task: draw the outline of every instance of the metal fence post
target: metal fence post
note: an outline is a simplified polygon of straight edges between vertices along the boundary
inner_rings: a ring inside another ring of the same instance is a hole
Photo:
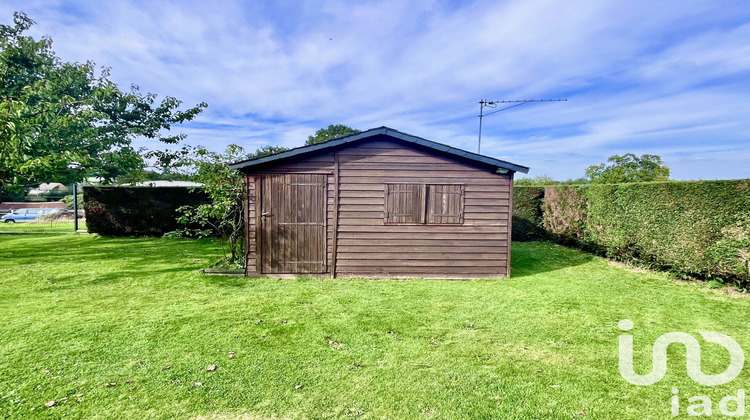
[[[78,184],[74,182],[73,195],[73,201],[74,221],[74,232],[78,232]]]

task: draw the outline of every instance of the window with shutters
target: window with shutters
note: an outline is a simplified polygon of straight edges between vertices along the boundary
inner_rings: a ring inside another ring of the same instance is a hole
[[[384,220],[386,224],[463,224],[464,195],[464,186],[452,184],[403,184],[394,183],[385,185],[385,209]]]
[[[464,185],[427,185],[426,208],[426,223],[431,224],[461,224],[463,221],[463,209]]]
[[[385,184],[385,224],[418,224],[423,223],[424,208],[423,205],[424,200],[423,185],[417,184]]]

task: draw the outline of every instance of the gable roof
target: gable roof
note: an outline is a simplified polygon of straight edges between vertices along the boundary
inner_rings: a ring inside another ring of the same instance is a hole
[[[445,145],[399,131],[388,127],[382,126],[351,135],[311,145],[299,147],[271,155],[238,162],[228,165],[233,169],[245,169],[311,153],[353,143],[379,135],[385,135],[401,141],[414,144],[437,151],[443,154],[479,163],[486,165],[517,172],[528,173],[529,168],[509,162]]]

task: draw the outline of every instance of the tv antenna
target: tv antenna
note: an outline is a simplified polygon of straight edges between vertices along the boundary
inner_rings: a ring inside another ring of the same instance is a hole
[[[481,148],[482,124],[484,117],[503,111],[516,107],[530,103],[539,102],[564,102],[568,99],[541,99],[519,100],[502,100],[492,101],[483,99],[479,101],[480,106],[479,123],[479,132],[477,153],[480,154]],[[514,104],[503,108],[495,110],[485,114],[483,111],[485,107],[490,108],[496,108],[500,104],[510,104],[510,103]]]

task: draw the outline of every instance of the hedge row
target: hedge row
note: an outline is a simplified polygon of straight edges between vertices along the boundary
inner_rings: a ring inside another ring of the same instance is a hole
[[[515,187],[513,199],[512,234],[512,239],[519,241],[529,241],[543,239],[547,238],[547,233],[542,225],[542,204],[545,191],[543,187]]]
[[[513,238],[522,240],[531,237],[540,237],[539,230],[544,231],[544,236],[564,242],[572,242],[598,250],[610,257],[620,260],[633,261],[694,276],[710,278],[743,286],[750,285],[750,180],[731,181],[670,182],[580,186],[516,187],[514,200],[521,198],[519,203],[514,202],[514,214],[534,226],[517,234],[514,218]],[[531,196],[538,197],[540,188],[545,189],[539,199],[527,200]],[[540,217],[529,217],[539,211]]]
[[[189,187],[94,187],[84,186],[86,224],[89,232],[112,236],[158,236],[185,226],[179,226],[177,222],[177,208],[187,205],[197,205],[211,201],[203,191]]]

